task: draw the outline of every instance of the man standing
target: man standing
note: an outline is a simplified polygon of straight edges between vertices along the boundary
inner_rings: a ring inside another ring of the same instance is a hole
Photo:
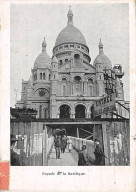
[[[87,152],[86,149],[86,145],[84,145],[83,144],[82,149],[83,150],[79,151],[78,160],[78,166],[87,166],[88,158]]]
[[[58,135],[54,141],[55,148],[56,152],[56,159],[60,159],[60,153],[61,145],[61,141],[59,136]]]
[[[68,146],[69,153],[70,151],[71,153],[72,148],[73,148],[72,144],[72,140],[69,138],[67,142]]]
[[[94,164],[97,166],[102,166],[103,164],[103,157],[106,158],[107,158],[102,151],[102,149],[100,145],[100,143],[96,138],[95,143],[95,149],[94,153],[95,155],[95,159]]]
[[[10,146],[11,150],[11,153],[10,151],[11,157],[11,165],[14,166],[20,166],[19,155],[14,151],[15,147],[16,142],[17,144],[18,138],[17,140],[15,135],[11,135],[11,141],[10,139],[11,143],[11,148]]]
[[[61,152],[64,153],[66,148],[67,142],[66,138],[64,137],[66,136],[63,136],[61,142]]]

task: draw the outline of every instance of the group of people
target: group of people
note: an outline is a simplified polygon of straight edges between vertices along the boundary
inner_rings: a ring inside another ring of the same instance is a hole
[[[100,141],[96,139],[95,139],[94,143],[95,151],[94,149],[95,160],[90,163],[96,166],[100,166],[104,164],[103,161],[104,163],[104,158],[107,158],[103,152],[101,147],[100,145]],[[82,149],[83,150],[79,151],[78,160],[78,166],[87,166],[89,164],[89,160],[88,155],[86,149],[86,145],[84,145],[83,144]]]
[[[60,159],[60,153],[64,153],[67,147],[68,147],[69,152],[71,152],[72,148],[73,148],[72,145],[72,140],[70,140],[67,136],[63,135],[64,136],[56,135],[54,139],[54,145],[56,152],[56,159]]]
[[[68,137],[64,135],[62,136],[58,136],[56,135],[54,139],[54,144],[56,152],[56,159],[60,159],[60,154],[65,152],[66,148],[68,148],[68,150],[70,153],[73,147],[72,144],[72,140],[68,138]],[[94,150],[95,160],[90,162],[92,165],[99,166],[104,165],[104,158],[107,158],[103,152],[103,151],[100,145],[100,141],[96,139],[94,141]],[[83,145],[81,150],[78,153],[78,166],[85,166],[89,165],[89,159],[86,148],[86,145]]]

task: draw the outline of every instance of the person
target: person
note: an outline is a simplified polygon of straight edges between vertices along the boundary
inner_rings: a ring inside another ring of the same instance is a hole
[[[54,141],[55,148],[56,152],[56,159],[60,159],[60,153],[61,145],[61,141],[59,136],[57,136]]]
[[[64,153],[66,148],[67,142],[66,138],[65,137],[64,135],[61,140],[61,152]]]
[[[10,142],[11,140],[11,145],[10,150],[11,148],[11,154],[10,152],[11,156],[11,165],[14,166],[20,166],[19,156],[14,150],[16,144],[18,140],[18,138],[17,140],[15,135],[11,135],[11,139]]]
[[[88,157],[86,149],[86,145],[83,145],[82,148],[83,149],[79,151],[78,160],[78,166],[86,166],[88,161]]]
[[[72,144],[72,140],[70,139],[67,140],[68,148],[68,149],[70,153],[73,147]]]
[[[103,165],[103,158],[107,158],[103,152],[101,147],[100,144],[99,140],[95,139],[95,143],[94,141],[95,145],[95,149],[94,153],[95,157],[94,165],[99,166]]]

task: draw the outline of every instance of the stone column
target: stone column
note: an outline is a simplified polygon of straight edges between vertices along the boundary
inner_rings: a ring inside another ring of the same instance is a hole
[[[87,111],[87,118],[91,118],[91,115],[89,111]]]
[[[73,107],[71,109],[70,118],[75,118],[75,111]]]
[[[84,93],[87,97],[87,82],[85,82],[84,85]]]

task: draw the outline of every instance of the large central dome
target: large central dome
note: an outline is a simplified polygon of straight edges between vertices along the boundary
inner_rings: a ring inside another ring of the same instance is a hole
[[[68,18],[68,23],[66,27],[60,32],[56,40],[55,47],[61,44],[68,43],[77,43],[82,44],[86,46],[87,46],[86,41],[83,35],[80,31],[80,30],[76,28],[73,24],[73,14],[70,8],[67,16]]]
[[[55,47],[61,44],[67,43],[70,42],[75,43],[79,43],[84,45],[87,46],[86,41],[83,35],[80,31],[81,30],[79,30],[72,24],[68,24],[59,34],[56,40]]]

